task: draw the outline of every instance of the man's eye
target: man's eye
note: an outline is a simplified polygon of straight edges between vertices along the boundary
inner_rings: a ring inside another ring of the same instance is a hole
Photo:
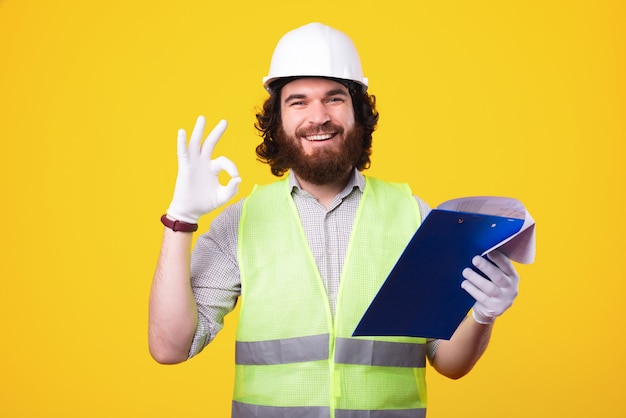
[[[343,98],[339,97],[332,97],[327,101],[332,102],[342,102],[344,101]]]

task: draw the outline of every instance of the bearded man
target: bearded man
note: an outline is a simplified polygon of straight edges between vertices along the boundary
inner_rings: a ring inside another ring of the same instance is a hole
[[[199,217],[226,203],[236,192],[240,179],[234,163],[223,157],[211,159],[213,148],[227,126],[222,120],[202,142],[205,120],[200,116],[187,146],[185,131],[179,131],[178,144],[179,168],[173,200],[162,220],[165,226],[162,248],[150,293],[149,344],[152,356],[160,363],[179,363],[199,353],[223,327],[223,318],[241,301],[236,341],[235,378],[232,417],[424,417],[426,413],[425,371],[427,359],[436,371],[455,379],[469,372],[483,353],[489,341],[494,320],[510,306],[517,294],[518,275],[507,257],[495,252],[488,261],[476,256],[472,262],[490,281],[468,268],[462,273],[470,287],[481,293],[472,315],[466,318],[449,341],[409,337],[352,337],[352,332],[429,208],[404,185],[364,176],[361,172],[369,167],[373,133],[378,120],[374,96],[369,95],[356,48],[345,34],[316,22],[288,32],[278,43],[264,85],[270,94],[258,116],[256,126],[264,140],[256,149],[258,159],[268,163],[274,175],[287,178],[255,188],[246,198],[226,208],[213,222],[209,231],[199,237],[191,257],[189,250]],[[216,177],[224,169],[232,178],[222,187]]]

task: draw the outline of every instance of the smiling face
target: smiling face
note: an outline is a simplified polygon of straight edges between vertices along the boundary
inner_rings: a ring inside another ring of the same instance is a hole
[[[314,150],[318,147],[339,146],[344,139],[342,134],[354,126],[354,113],[350,93],[344,85],[332,80],[320,78],[302,78],[293,81],[284,86],[281,93],[281,110],[283,129],[287,135],[300,139],[305,152]]]
[[[277,138],[292,170],[300,177],[315,184],[326,184],[339,180],[353,168],[361,152],[362,129],[355,121],[352,100],[348,89],[343,85],[332,80],[321,78],[301,78],[286,84],[281,90],[281,114],[282,124],[277,133]]]

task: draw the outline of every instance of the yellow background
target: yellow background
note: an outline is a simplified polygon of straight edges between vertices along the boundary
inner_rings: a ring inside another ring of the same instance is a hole
[[[202,355],[181,366],[159,366],[148,355],[146,340],[148,292],[163,230],[158,218],[169,205],[176,173],[175,140],[177,128],[191,129],[198,113],[206,115],[210,125],[225,117],[231,123],[216,152],[233,158],[243,178],[238,198],[247,194],[254,183],[271,181],[269,170],[255,160],[254,149],[259,140],[253,127],[255,110],[266,96],[260,84],[276,41],[285,31],[311,21],[322,21],[348,32],[359,48],[371,92],[377,96],[382,119],[374,143],[372,175],[407,182],[432,206],[453,197],[478,194],[510,195],[522,199],[538,223],[538,257],[534,265],[518,267],[522,277],[520,296],[499,322],[487,354],[470,376],[451,382],[429,371],[429,417],[626,417],[622,381],[626,370],[624,330],[626,279],[623,254],[626,217],[624,153],[626,96],[625,7],[622,1],[472,1],[448,2],[363,0],[300,2],[120,1],[59,1],[0,0],[1,265],[0,270],[0,417],[113,417],[228,416],[231,396],[234,316],[227,318],[226,329]],[[200,222],[205,231],[212,215]]]

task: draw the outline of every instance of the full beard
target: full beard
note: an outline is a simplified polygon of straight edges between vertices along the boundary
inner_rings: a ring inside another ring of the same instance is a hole
[[[337,148],[320,148],[309,154],[305,154],[300,139],[303,135],[312,134],[325,129],[321,128],[304,132],[296,131],[296,137],[287,135],[280,126],[276,133],[276,140],[280,144],[281,160],[303,180],[318,185],[330,184],[343,179],[357,163],[362,152],[363,130],[361,124],[356,124],[353,128],[345,132],[344,142]],[[331,124],[327,127],[340,135],[345,131],[340,127]],[[330,140],[337,141],[337,137]]]

